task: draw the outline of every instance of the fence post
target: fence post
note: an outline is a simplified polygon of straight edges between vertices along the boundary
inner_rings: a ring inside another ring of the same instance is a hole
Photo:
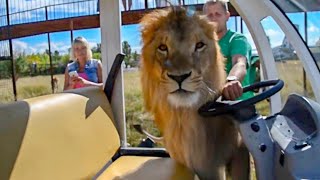
[[[9,0],[6,0],[6,4],[7,18],[7,24],[8,28],[7,29],[7,33],[9,41],[9,49],[11,58],[12,74],[13,91],[14,95],[14,100],[17,101],[17,97],[16,82],[16,77],[15,64],[13,56],[13,52],[12,41],[10,33],[10,26],[9,9]]]
[[[45,6],[45,16],[46,20],[45,18],[46,22],[48,19],[48,15],[47,6]]]
[[[148,9],[148,0],[145,0],[145,9]]]
[[[53,74],[52,60],[51,51],[51,46],[50,37],[50,33],[47,33],[48,45],[49,51],[49,55],[50,69],[51,81],[51,85],[52,93],[54,93],[54,89]]]

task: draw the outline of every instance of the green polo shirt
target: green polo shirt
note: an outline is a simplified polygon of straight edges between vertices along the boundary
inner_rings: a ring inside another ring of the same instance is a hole
[[[248,42],[245,36],[239,33],[228,30],[226,34],[219,40],[219,44],[221,48],[221,51],[225,58],[226,62],[225,61],[227,75],[228,74],[229,74],[232,68],[232,56],[237,55],[235,54],[240,54],[246,57],[247,59],[247,72],[250,68],[251,62],[250,63],[251,57],[251,46]],[[251,79],[255,79],[255,74],[253,78],[252,75],[253,77],[252,73],[247,73],[242,82],[241,81],[242,86],[246,86],[250,84],[252,81]],[[246,99],[253,96],[254,94],[252,91],[245,93],[238,99],[241,100]]]

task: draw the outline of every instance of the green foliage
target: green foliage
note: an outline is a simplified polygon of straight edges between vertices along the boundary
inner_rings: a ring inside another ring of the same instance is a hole
[[[125,55],[124,60],[126,68],[127,67],[128,67],[129,64],[130,66],[131,56],[131,48],[130,44],[126,41],[123,41],[122,44],[122,51]]]
[[[18,56],[24,58],[24,61],[29,64],[32,64],[34,62],[38,64],[44,61],[43,58],[42,60],[40,54],[30,54],[32,55],[22,56]]]
[[[93,54],[96,53],[101,53],[101,43],[97,43],[97,46],[91,49]]]
[[[12,68],[11,61],[9,60],[5,60],[7,61],[0,61],[0,79],[4,79],[12,77],[11,76]]]
[[[61,60],[61,56],[60,56],[58,51],[57,50],[55,51],[54,52],[52,56],[52,62],[55,63],[62,61]]]
[[[93,53],[93,59],[97,59],[101,60],[101,53],[97,52],[95,53]]]
[[[16,60],[15,66],[15,70],[17,74],[21,75],[27,73],[29,69],[29,66],[26,60],[26,57],[22,56],[19,56]]]
[[[132,55],[132,59],[135,61],[138,61],[139,59],[139,55],[136,50]]]
[[[61,61],[60,62],[65,65],[68,64],[69,60],[70,62],[70,55],[68,54],[63,55],[61,57]]]

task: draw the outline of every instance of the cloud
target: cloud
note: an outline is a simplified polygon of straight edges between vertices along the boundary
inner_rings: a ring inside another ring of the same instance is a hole
[[[13,43],[13,49],[15,54],[24,53],[28,54],[37,53],[43,53],[49,48],[47,42],[45,42],[34,44],[29,43],[19,40],[14,40]],[[61,54],[66,54],[70,52],[68,51],[71,46],[71,44],[63,42],[51,42],[51,52],[57,51]],[[97,46],[97,42],[90,42],[89,40],[89,44],[91,48],[95,47]]]
[[[283,35],[282,31],[278,31],[274,29],[267,29],[266,32],[267,35],[270,39],[272,49],[273,47],[281,45],[284,38],[284,33]],[[256,49],[256,47],[254,43],[254,41],[250,33],[248,32],[244,33],[244,34],[247,38],[248,41],[252,47],[252,49]]]
[[[18,40],[13,40],[13,47],[14,51],[16,49],[24,49],[28,48],[28,44],[22,41]]]
[[[320,31],[319,27],[316,26],[312,23],[311,23],[307,30],[310,32],[315,33],[316,33],[320,32]]]
[[[63,42],[51,42],[51,50],[52,52],[57,51],[61,54],[66,54],[70,52],[68,51],[71,46],[70,44],[67,44]]]
[[[309,34],[308,43],[309,45],[314,46],[315,46],[318,41],[320,41],[320,35],[312,34],[310,36]]]
[[[97,42],[89,41],[88,42],[91,49],[95,47],[97,47]]]
[[[34,47],[40,50],[43,49],[44,49],[44,50],[49,48],[48,43],[47,42],[43,42],[43,43],[36,44]]]
[[[13,53],[15,54],[19,54],[25,52],[26,52],[27,49],[30,49],[27,51],[30,51],[35,50],[30,48],[29,48],[27,43],[24,42],[19,40],[14,40],[12,41],[13,49]]]
[[[141,48],[143,47],[139,46],[133,46],[135,47],[131,47],[131,53],[134,53],[136,50],[139,55],[141,52]]]
[[[274,29],[267,29],[266,32],[267,35],[270,36],[277,36],[282,34],[282,33]]]
[[[267,29],[266,32],[267,35],[270,39],[271,47],[273,47],[278,46],[282,44],[284,38],[284,34],[281,30],[271,29]]]
[[[46,52],[44,51],[49,48],[47,43],[43,43],[37,44],[33,46],[23,41],[19,40],[13,40],[13,50],[14,54],[27,53],[25,54],[40,53]]]

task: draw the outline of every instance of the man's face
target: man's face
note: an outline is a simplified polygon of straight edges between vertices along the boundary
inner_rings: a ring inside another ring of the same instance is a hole
[[[230,13],[225,10],[222,6],[221,4],[215,3],[217,4],[208,5],[206,8],[206,9],[205,13],[208,18],[211,22],[216,22],[218,26],[218,33],[222,31],[227,29],[226,24],[230,16]]]

